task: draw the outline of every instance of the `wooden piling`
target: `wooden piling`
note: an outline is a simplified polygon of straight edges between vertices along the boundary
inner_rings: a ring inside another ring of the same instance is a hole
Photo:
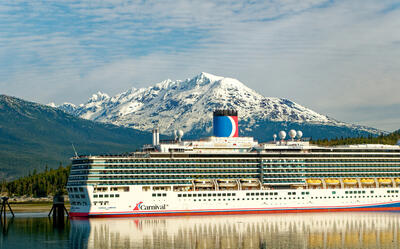
[[[64,217],[64,211],[66,215],[69,216],[67,209],[65,208],[64,201],[64,197],[61,195],[55,195],[53,199],[53,204],[51,209],[48,215],[50,217],[52,213],[52,215],[54,219],[60,219]]]
[[[8,206],[10,213],[11,211],[12,217],[16,217],[15,216],[10,205],[8,201],[9,199],[9,197],[1,197],[2,203],[1,202],[0,218],[6,219],[6,210]]]

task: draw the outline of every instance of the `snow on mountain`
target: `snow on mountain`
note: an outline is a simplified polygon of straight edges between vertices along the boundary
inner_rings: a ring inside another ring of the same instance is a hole
[[[287,99],[269,97],[265,97],[246,86],[236,79],[217,76],[204,72],[191,79],[173,81],[168,79],[148,88],[132,89],[111,97],[104,93],[99,92],[95,94],[84,104],[77,106],[67,103],[58,107],[63,110],[80,117],[101,122],[106,122],[148,131],[156,126],[160,127],[161,132],[166,134],[170,133],[175,129],[181,129],[186,132],[204,129],[208,132],[211,132],[212,111],[219,108],[238,109],[242,130],[250,131],[258,126],[263,122],[287,122],[305,124],[315,124],[349,128],[377,134],[382,131],[371,128],[344,123],[320,114]]]

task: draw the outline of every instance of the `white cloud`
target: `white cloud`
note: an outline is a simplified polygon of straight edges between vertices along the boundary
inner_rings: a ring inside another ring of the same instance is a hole
[[[362,106],[384,106],[400,104],[398,100],[400,69],[400,15],[392,1],[294,1],[195,1],[131,1],[64,1],[61,7],[48,2],[29,2],[29,15],[20,7],[19,2],[0,2],[0,88],[2,92],[45,103],[67,101],[79,103],[98,90],[114,94],[132,87],[143,87],[168,78],[179,79],[190,77],[202,71],[237,78],[252,88],[267,96],[286,97],[322,113],[351,122],[359,122],[387,129],[397,129],[396,124],[390,121],[392,113],[367,120],[363,116],[369,111]],[[361,107],[356,110],[348,107]],[[384,107],[380,112],[385,113]]]

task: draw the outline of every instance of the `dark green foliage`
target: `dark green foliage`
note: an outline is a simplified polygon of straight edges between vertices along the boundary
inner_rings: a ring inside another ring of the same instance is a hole
[[[143,132],[129,128],[119,127],[114,125],[99,123],[75,117],[64,112],[58,109],[26,101],[16,98],[3,95],[0,95],[0,180],[8,179],[9,180],[22,176],[27,175],[35,169],[39,171],[45,170],[46,165],[53,167],[61,163],[65,165],[70,163],[69,158],[74,155],[71,143],[74,144],[79,154],[98,154],[119,153],[135,151],[143,144],[151,142],[151,134],[147,132]]]
[[[64,167],[60,165],[58,169],[54,170],[54,169],[47,170],[41,173],[37,174],[35,169],[31,175],[24,177],[18,179],[7,183],[5,182],[2,183],[2,192],[7,192],[9,196],[22,196],[41,197],[45,197],[50,195],[54,195],[57,193],[66,194],[66,190],[65,188],[69,174],[70,170],[70,166]]]
[[[360,136],[358,137],[338,138],[327,140],[329,139],[320,139],[312,141],[310,141],[314,144],[325,146],[347,145],[350,144],[384,144],[393,145],[397,143],[397,142],[400,138],[400,130],[394,132],[387,135],[380,135],[376,137],[371,136],[371,135],[366,137]]]

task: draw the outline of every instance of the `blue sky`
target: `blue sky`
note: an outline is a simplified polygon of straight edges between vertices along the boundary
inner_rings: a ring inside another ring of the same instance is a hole
[[[2,0],[0,4],[0,93],[7,94],[46,104],[53,101],[57,103],[70,102],[77,104],[84,102],[95,92],[102,91],[112,95],[134,87],[145,87],[167,79],[183,79],[192,77],[203,71],[217,75],[236,78],[265,96],[288,98],[316,111],[343,121],[367,125],[390,131],[400,128],[400,3],[395,1],[375,1],[363,0],[341,1],[308,0],[260,1],[112,1],[38,1]]]

